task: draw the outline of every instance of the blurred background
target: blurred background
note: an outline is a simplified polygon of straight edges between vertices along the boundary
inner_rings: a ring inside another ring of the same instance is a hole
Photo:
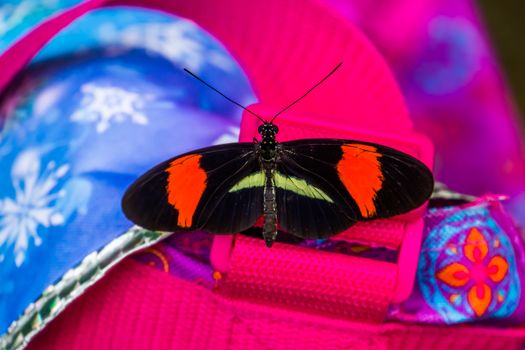
[[[525,37],[525,23],[523,15],[525,14],[525,2],[517,0],[503,1],[478,0],[481,12],[488,28],[489,34],[505,73],[508,82],[510,83],[515,100],[519,108],[520,114],[523,120],[525,109],[525,46],[516,39]]]

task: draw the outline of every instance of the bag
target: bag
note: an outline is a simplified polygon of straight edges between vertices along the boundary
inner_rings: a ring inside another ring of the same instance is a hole
[[[26,344],[38,331],[42,330],[30,345],[36,348],[160,347],[205,348],[293,348],[346,347],[378,349],[462,347],[461,343],[482,348],[519,348],[523,342],[523,331],[518,327],[418,325],[398,321],[425,321],[437,324],[473,320],[467,310],[482,318],[502,317],[522,323],[517,304],[522,286],[519,277],[523,247],[518,234],[495,200],[487,199],[462,207],[437,209],[426,214],[426,230],[423,236],[423,211],[419,210],[401,218],[360,225],[334,240],[319,242],[303,242],[300,246],[279,245],[268,251],[260,241],[237,235],[234,244],[229,236],[216,237],[212,243],[207,234],[177,235],[146,249],[166,235],[133,229],[109,242],[110,236],[84,246],[86,258],[46,291],[9,330],[2,340],[6,346],[15,347]],[[432,148],[427,139],[413,131],[403,100],[385,64],[368,42],[354,27],[316,2],[299,0],[295,6],[305,12],[298,14],[291,7],[281,10],[282,3],[248,4],[236,2],[218,4],[204,3],[149,5],[192,18],[215,34],[237,56],[261,100],[260,110],[285,105],[337,58],[352,63],[352,73],[336,76],[321,90],[280,120],[281,130],[287,130],[287,137],[309,137],[323,135],[368,140],[395,146],[432,164]],[[41,24],[9,49],[0,59],[6,69],[1,78],[4,86],[49,38],[68,23],[87,11],[103,5],[113,5],[112,1],[86,1],[63,11]],[[74,183],[72,199],[78,200],[94,192],[118,199],[121,195],[107,184],[128,182],[148,167],[98,156],[112,143],[90,146],[95,155],[86,156],[92,163],[75,170],[76,177],[105,180],[101,186],[87,190],[85,183]],[[492,298],[478,303],[478,308],[469,308],[468,299],[450,289],[450,284],[462,284],[447,277],[462,272],[465,280],[469,247],[483,251],[485,246],[490,247],[481,259],[491,272],[495,265],[510,272],[502,277],[496,272],[488,276]],[[425,237],[420,263],[434,264],[435,272],[445,271],[439,281],[420,271],[417,276],[416,298],[423,299],[434,320],[419,320],[414,310],[414,294],[408,299],[414,282],[421,238]],[[70,120],[91,123],[91,133],[110,134],[112,124],[73,113]],[[241,126],[241,140],[251,140],[255,126],[253,118],[244,117]],[[447,250],[466,255],[465,269],[455,266]],[[12,173],[39,158],[31,153],[17,162]],[[457,313],[443,308],[443,298],[447,298],[465,310]],[[53,166],[50,171],[58,182],[71,169]],[[133,137],[127,158],[146,148]],[[448,240],[440,243],[446,258],[434,252],[435,241],[441,239],[444,229]],[[144,125],[146,114],[129,116],[131,125]],[[144,247],[142,253],[115,266],[124,257]],[[152,128],[156,142],[170,139],[158,136],[163,128]],[[125,222],[107,228],[113,232],[125,231]],[[130,139],[124,132],[114,132],[112,140]],[[148,161],[166,159],[150,150]],[[485,229],[472,237],[472,230],[486,221]],[[166,274],[151,268],[150,263],[175,274]],[[158,121],[166,131],[170,119]],[[282,71],[282,64],[267,62],[286,62],[290,70]],[[48,221],[50,225],[68,219],[64,217]],[[86,254],[105,243],[105,247],[93,254]],[[337,37],[337,45],[327,41],[326,37]],[[73,238],[63,245],[72,246],[78,243]],[[97,89],[87,88],[86,93],[94,95]],[[116,209],[115,205],[104,204],[99,207]],[[258,42],[256,50],[245,43]],[[188,142],[210,142],[188,138]],[[39,160],[48,168],[51,161]],[[87,232],[99,229],[82,226]],[[82,205],[75,204],[76,216]],[[501,302],[500,290],[506,291]],[[317,26],[313,23],[331,23]]]

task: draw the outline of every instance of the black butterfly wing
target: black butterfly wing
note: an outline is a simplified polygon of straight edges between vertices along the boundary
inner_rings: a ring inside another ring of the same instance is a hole
[[[260,172],[260,167],[253,143],[233,143],[210,147],[190,152],[168,160],[154,167],[134,182],[127,190],[122,201],[122,206],[125,216],[138,225],[151,230],[170,231],[203,229],[216,233],[234,233],[250,228],[262,214],[263,186],[259,185],[260,179],[248,183],[244,182],[244,188],[234,187],[245,178]]]
[[[390,217],[408,212],[422,205],[431,195],[433,188],[433,177],[431,172],[423,163],[411,156],[391,148],[371,143],[332,139],[309,139],[281,143],[275,181],[279,225],[290,233],[303,238],[325,238],[343,231],[358,221]]]
[[[353,206],[332,182],[330,174],[321,174],[319,168],[305,167],[301,165],[288,155],[283,161],[278,163],[274,179],[274,184],[276,189],[277,215],[279,225],[286,231],[296,236],[309,239],[328,237],[334,234],[341,232],[352,225],[358,220],[358,216]]]

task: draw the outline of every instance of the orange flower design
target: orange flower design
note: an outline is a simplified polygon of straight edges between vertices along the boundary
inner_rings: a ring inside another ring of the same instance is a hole
[[[508,272],[509,266],[507,262],[502,256],[498,255],[494,256],[490,260],[486,259],[489,249],[487,241],[481,232],[476,228],[472,228],[467,237],[463,250],[464,256],[472,263],[467,266],[461,263],[457,262],[452,263],[437,272],[437,278],[449,286],[455,288],[460,288],[472,285],[468,291],[467,299],[470,306],[478,318],[484,315],[493,299],[493,292],[490,286],[487,282],[490,280],[496,283],[500,282],[504,279]],[[498,302],[502,302],[501,296],[498,296]]]

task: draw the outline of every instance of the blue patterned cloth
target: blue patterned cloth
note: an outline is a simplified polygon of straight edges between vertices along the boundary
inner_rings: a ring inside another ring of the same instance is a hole
[[[190,22],[151,11],[124,9],[104,9],[86,16],[61,33],[35,58],[34,62],[0,105],[2,127],[0,134],[0,281],[0,334],[4,331],[44,289],[89,253],[103,246],[132,226],[120,211],[120,199],[127,186],[139,175],[158,162],[188,150],[219,143],[236,141],[241,112],[236,107],[182,71],[185,66],[212,83],[243,105],[255,101],[251,88],[237,64],[213,38]],[[56,1],[25,0],[0,4],[0,53],[43,18],[78,1]]]

